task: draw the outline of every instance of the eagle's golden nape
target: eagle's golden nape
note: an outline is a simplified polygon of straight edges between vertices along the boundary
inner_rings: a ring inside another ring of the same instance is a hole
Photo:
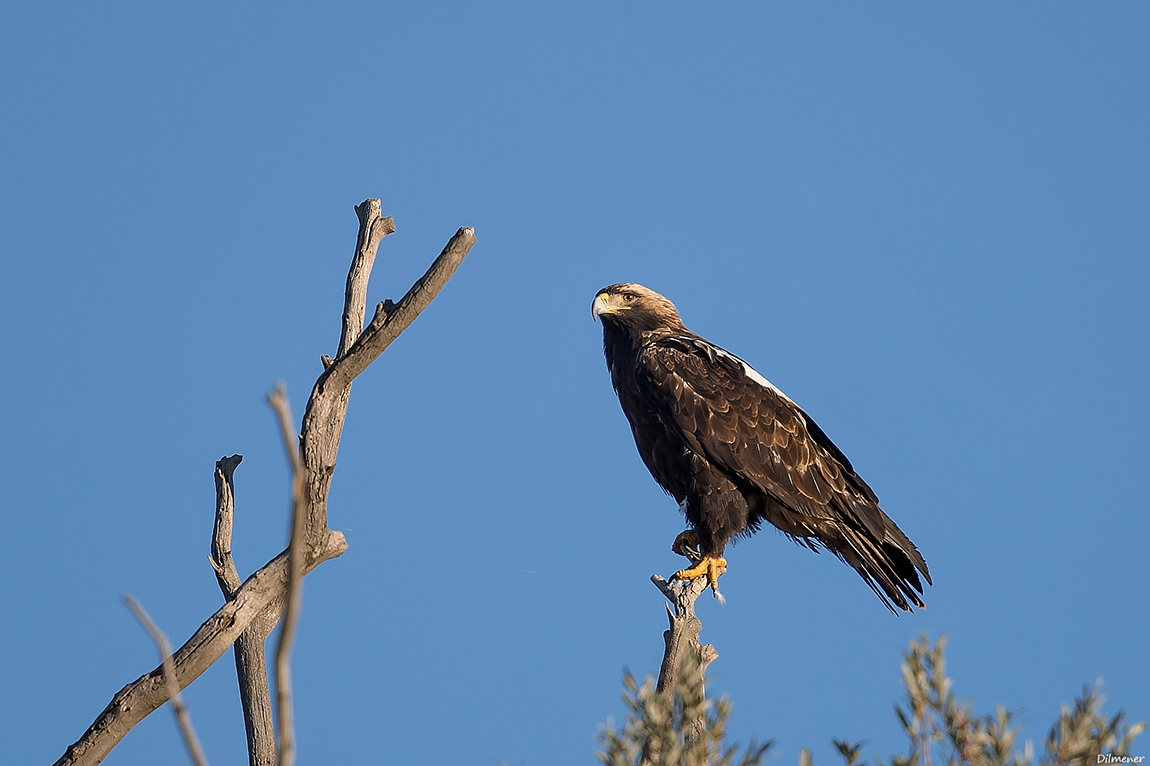
[[[671,301],[641,285],[620,282],[597,292],[591,310],[603,324],[604,350],[613,385],[629,423],[641,458],[660,486],[677,500],[692,529],[676,540],[674,551],[688,557],[694,565],[673,575],[680,580],[704,575],[718,598],[717,580],[724,568],[723,549],[734,538],[753,534],[765,520],[796,542],[815,550],[825,548],[854,569],[890,610],[923,607],[921,578],[931,582],[926,562],[911,541],[879,507],[877,496],[855,471],[851,463],[808,414],[740,358],[688,331]]]

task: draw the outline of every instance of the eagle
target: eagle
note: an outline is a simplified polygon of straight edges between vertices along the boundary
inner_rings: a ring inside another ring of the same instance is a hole
[[[605,357],[613,385],[643,461],[658,484],[677,501],[691,528],[678,537],[673,548],[695,564],[674,574],[672,579],[688,580],[703,576],[721,602],[717,579],[726,569],[724,547],[736,538],[752,535],[766,521],[797,543],[817,552],[823,547],[854,569],[890,611],[923,608],[921,577],[931,584],[927,563],[912,542],[880,508],[878,498],[841,451],[805,411],[740,358],[686,329],[673,302],[639,284],[621,283],[602,288],[593,299],[592,315],[603,323]]]

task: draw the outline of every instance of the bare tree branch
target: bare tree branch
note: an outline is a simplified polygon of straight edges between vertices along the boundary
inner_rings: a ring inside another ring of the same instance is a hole
[[[352,382],[402,332],[441,290],[476,241],[472,228],[460,229],[423,277],[417,281],[398,304],[381,303],[366,330],[357,333],[356,318],[365,316],[366,288],[376,248],[389,229],[388,220],[380,217],[378,200],[368,200],[356,208],[361,224],[346,294],[340,352],[318,378],[307,404],[300,436],[307,513],[301,574],[305,575],[321,563],[342,554],[348,546],[342,534],[327,527],[326,505]],[[284,551],[246,580],[227,603],[213,614],[173,656],[174,678],[183,689],[215,662],[257,618],[276,621],[285,607],[290,574],[288,551]],[[166,701],[162,671],[159,667],[121,689],[84,734],[57,762],[57,766],[76,764],[98,764],[136,724]]]
[[[240,635],[233,647],[248,746],[249,766],[273,766],[276,761],[274,731],[264,644],[283,608],[283,602],[280,598],[265,607]],[[216,495],[216,513],[210,561],[225,599],[233,599],[241,584],[231,553],[231,539],[234,515],[234,494],[233,473],[243,458],[239,454],[217,460],[215,471]]]
[[[237,454],[229,457],[224,457],[217,461],[214,474],[216,490],[216,512],[209,561],[217,576],[217,580],[225,598],[231,600],[242,584],[231,554],[231,540],[234,521],[234,489],[233,478],[234,472],[242,460],[242,456]]]
[[[285,387],[282,383],[267,398],[267,402],[277,414],[286,454],[291,468],[292,521],[288,551],[289,575],[287,586],[286,609],[276,652],[276,694],[279,737],[277,751],[278,766],[293,766],[295,755],[295,738],[290,659],[297,629],[302,598],[302,573],[305,523],[307,514],[305,493],[303,489],[303,474],[297,439],[293,437],[291,425],[293,421]]]
[[[176,678],[181,689],[185,688],[225,653],[249,624],[271,603],[285,594],[288,575],[287,552],[284,551],[245,581],[233,600],[227,603],[204,622],[187,642],[172,655]],[[98,764],[132,728],[166,701],[162,669],[157,668],[129,684],[115,694],[110,703],[79,740],[68,748],[56,764]],[[341,555],[348,547],[341,532],[330,532],[323,547],[306,561],[305,574],[324,561]]]
[[[195,766],[208,766],[208,762],[190,719],[190,715],[180,693],[180,688],[176,680],[171,657],[171,647],[167,638],[136,599],[130,595],[124,595],[123,600],[154,641],[161,658],[166,692],[187,750]]]
[[[702,645],[698,638],[702,625],[695,613],[694,604],[699,595],[708,588],[707,577],[699,577],[688,581],[678,580],[667,582],[661,575],[652,575],[651,580],[670,603],[667,607],[670,628],[664,632],[665,652],[656,689],[662,692],[675,686],[684,651],[689,647],[698,653],[704,669],[719,656],[712,645]]]
[[[347,385],[369,365],[408,327],[439,293],[457,269],[476,241],[474,228],[466,227],[458,230],[423,276],[417,280],[397,304],[385,301],[378,304],[372,320],[357,339],[328,371],[327,379],[321,378],[317,385]]]
[[[365,318],[367,287],[378,247],[383,237],[395,232],[394,219],[381,217],[381,202],[377,199],[369,199],[354,208],[360,223],[355,253],[346,283],[342,331],[336,358],[342,357],[362,332]]]
[[[702,645],[698,638],[702,625],[695,613],[694,604],[700,594],[707,590],[708,582],[706,577],[698,577],[687,581],[679,580],[668,582],[656,573],[650,579],[671,604],[667,606],[669,629],[664,632],[665,651],[655,692],[664,697],[664,705],[669,712],[674,704],[674,695],[685,653],[692,652],[698,658],[700,678],[705,679],[706,668],[719,656],[712,644]],[[658,766],[661,760],[657,742],[650,738],[644,745],[640,766]],[[705,716],[694,719],[686,738],[688,744],[698,741],[705,733],[706,721]]]
[[[326,503],[352,381],[376,359],[414,320],[446,284],[476,241],[473,228],[461,228],[451,239],[429,269],[408,291],[397,305],[385,300],[378,305],[373,319],[362,333],[348,343],[347,350],[326,366],[315,385],[303,418],[302,452],[307,478],[309,513],[306,536],[310,543],[316,530],[327,529]],[[376,220],[360,211],[360,239],[370,244],[372,240],[363,236],[364,228],[377,226]],[[366,301],[366,288],[347,289],[347,300]],[[345,308],[344,315],[352,317],[364,315],[358,304]],[[368,275],[360,274],[355,277],[365,283]],[[362,204],[356,211],[366,208]]]

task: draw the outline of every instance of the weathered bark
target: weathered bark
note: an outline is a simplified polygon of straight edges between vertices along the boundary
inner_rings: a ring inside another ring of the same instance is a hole
[[[700,594],[709,588],[705,576],[688,581],[676,581],[669,583],[658,574],[652,576],[652,581],[670,602],[667,609],[670,626],[664,633],[665,651],[656,690],[662,692],[675,688],[684,652],[689,649],[697,653],[703,670],[719,656],[711,644],[702,645],[698,637],[701,630],[701,622],[695,614],[694,603]]]
[[[380,217],[380,200],[368,200],[355,208],[360,224],[355,254],[347,284],[340,342],[335,360],[324,356],[324,369],[314,386],[306,409],[299,438],[302,463],[304,524],[300,577],[325,561],[340,555],[348,548],[343,534],[327,527],[326,504],[353,379],[365,370],[434,298],[450,278],[475,242],[474,229],[460,229],[421,279],[415,283],[399,303],[381,302],[368,326],[360,330],[366,310],[367,285],[378,245],[384,236],[395,229],[390,219]],[[178,688],[185,688],[225,653],[257,618],[275,625],[285,606],[291,580],[289,557],[286,549],[236,588],[232,597],[171,656]],[[160,667],[121,689],[81,738],[57,762],[57,766],[99,763],[134,726],[168,699]]]
[[[719,655],[711,644],[702,645],[698,638],[702,625],[695,613],[694,604],[699,595],[708,589],[707,577],[699,577],[689,581],[667,581],[657,573],[650,579],[670,602],[667,606],[669,628],[664,634],[665,650],[656,688],[657,693],[662,696],[667,709],[671,709],[674,703],[674,695],[684,657],[689,651],[698,659],[700,676],[705,677],[706,669]],[[657,766],[662,762],[658,742],[649,739],[642,751],[641,766]],[[706,718],[697,718],[691,722],[690,729],[685,738],[688,745],[700,740],[706,732]]]
[[[413,285],[399,302],[384,301],[378,304],[372,320],[356,339],[346,343],[346,350],[334,360],[324,358],[325,370],[316,383],[303,418],[302,452],[308,479],[307,486],[309,507],[306,539],[311,541],[316,530],[327,529],[326,503],[352,381],[376,359],[422,311],[445,285],[475,242],[474,229],[461,227],[451,239],[426,273]],[[370,200],[356,209],[361,219],[361,230],[370,225],[374,231],[373,219],[378,219],[378,200]],[[361,209],[371,202],[375,209],[366,212]],[[362,317],[364,311],[344,313]],[[366,293],[356,290],[356,298]],[[341,340],[341,347],[345,345],[346,335]]]
[[[288,560],[284,551],[247,579],[234,598],[206,620],[187,642],[176,651],[172,657],[177,681],[181,689],[185,688],[225,653],[249,624],[276,598],[282,598],[286,590]],[[98,764],[132,728],[167,700],[161,668],[156,668],[120,690],[79,740],[68,748],[56,764]],[[348,547],[341,532],[330,532],[324,547],[313,554],[305,569],[305,573],[324,561],[341,555]]]
[[[268,605],[243,631],[233,646],[242,709],[244,716],[250,766],[273,766],[276,762],[274,731],[265,652],[265,643],[283,608],[282,601],[277,600]],[[234,492],[233,473],[243,458],[239,454],[217,460],[215,472],[216,494],[216,513],[210,560],[225,599],[231,601],[242,584],[231,554],[231,540],[234,518]]]

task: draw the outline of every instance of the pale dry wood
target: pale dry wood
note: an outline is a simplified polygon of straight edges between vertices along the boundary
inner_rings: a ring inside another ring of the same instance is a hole
[[[287,555],[285,550],[246,580],[234,598],[223,606],[199,627],[192,637],[172,655],[176,678],[181,688],[185,688],[225,653],[243,631],[265,608],[286,591],[287,573]],[[132,728],[166,701],[162,670],[157,668],[121,689],[78,741],[72,745],[56,763],[60,766],[68,764],[98,764]],[[324,561],[341,555],[348,546],[341,532],[331,532],[322,547],[314,551],[305,568],[305,574]]]
[[[700,594],[709,588],[706,577],[699,577],[688,581],[676,580],[669,582],[657,574],[650,579],[670,602],[667,609],[670,626],[664,633],[665,651],[656,690],[662,692],[675,687],[684,652],[689,649],[698,653],[703,670],[719,656],[711,644],[702,645],[698,638],[702,625],[695,612],[694,604]]]
[[[327,529],[326,500],[347,408],[347,401],[352,381],[376,359],[414,320],[446,284],[476,241],[473,228],[460,228],[427,271],[395,305],[389,300],[378,304],[372,320],[359,336],[346,344],[346,351],[330,362],[317,380],[303,418],[302,452],[308,476],[308,518],[306,539],[311,541],[314,530]],[[360,214],[361,231],[367,226],[376,227],[376,223],[368,211]],[[347,290],[348,298],[366,302],[366,290]],[[362,304],[358,304],[344,316],[363,317]],[[341,337],[341,347],[348,336],[345,332]]]
[[[377,250],[382,238],[396,231],[392,217],[381,217],[381,202],[377,199],[369,199],[354,208],[360,224],[355,251],[347,279],[345,291],[345,304],[340,341],[336,357],[342,357],[351,345],[359,336],[363,329],[366,307],[366,293]]]
[[[378,304],[372,320],[359,336],[335,362],[325,378],[321,376],[316,385],[347,385],[369,365],[408,327],[439,293],[457,269],[476,241],[474,228],[464,227],[456,232],[424,275],[416,281],[399,302],[384,301]]]
[[[171,659],[171,648],[167,637],[137,600],[130,595],[125,595],[123,600],[153,640],[161,657],[166,692],[187,750],[196,766],[208,766],[208,761],[192,724],[189,712],[180,693],[180,688],[176,681]]]
[[[345,293],[344,326],[341,332],[341,353],[328,364],[314,386],[305,411],[300,437],[307,512],[304,541],[302,576],[329,559],[341,555],[348,547],[342,533],[327,528],[326,505],[352,382],[409,325],[445,285],[476,241],[473,228],[460,229],[427,271],[397,304],[381,302],[367,328],[357,334],[356,317],[365,317],[368,268],[380,241],[388,232],[388,220],[379,215],[379,200],[368,200],[355,209],[361,225],[348,288]],[[232,599],[211,616],[172,657],[176,680],[183,689],[215,662],[255,619],[265,616],[274,623],[285,607],[289,578],[288,551],[284,551],[242,583]],[[56,762],[56,766],[98,764],[136,724],[166,701],[159,667],[121,689],[81,738]]]
[[[276,695],[279,738],[277,745],[277,763],[281,766],[293,766],[295,758],[294,710],[292,696],[291,656],[298,625],[302,596],[302,574],[304,539],[304,526],[306,518],[306,494],[303,489],[303,473],[297,438],[293,438],[291,424],[293,420],[285,386],[281,383],[272,394],[268,394],[267,401],[276,413],[291,472],[292,523],[288,550],[289,572],[284,618],[276,651]]]
[[[216,510],[209,561],[216,573],[218,583],[225,598],[230,600],[242,584],[231,553],[231,541],[234,522],[234,472],[243,459],[239,454],[221,458],[216,462],[214,475],[216,491]]]
[[[673,698],[684,656],[688,652],[694,653],[699,662],[699,671],[704,678],[708,666],[719,656],[712,644],[702,645],[698,638],[702,625],[695,612],[694,604],[700,594],[707,590],[708,582],[705,576],[686,581],[674,580],[669,582],[660,575],[654,574],[650,579],[670,603],[667,607],[669,627],[664,633],[665,650],[656,689],[669,711],[674,703]],[[656,741],[650,739],[644,746],[640,766],[658,766],[661,758]],[[700,718],[691,722],[686,738],[688,744],[697,740],[705,734],[706,718]]]
[[[273,766],[276,761],[274,730],[265,652],[265,643],[278,618],[283,602],[279,599],[265,607],[240,635],[233,646],[241,704],[244,716],[250,766]],[[242,583],[231,554],[231,541],[234,518],[234,472],[243,456],[234,455],[217,460],[215,471],[216,497],[216,513],[210,561],[225,599],[232,600]]]

